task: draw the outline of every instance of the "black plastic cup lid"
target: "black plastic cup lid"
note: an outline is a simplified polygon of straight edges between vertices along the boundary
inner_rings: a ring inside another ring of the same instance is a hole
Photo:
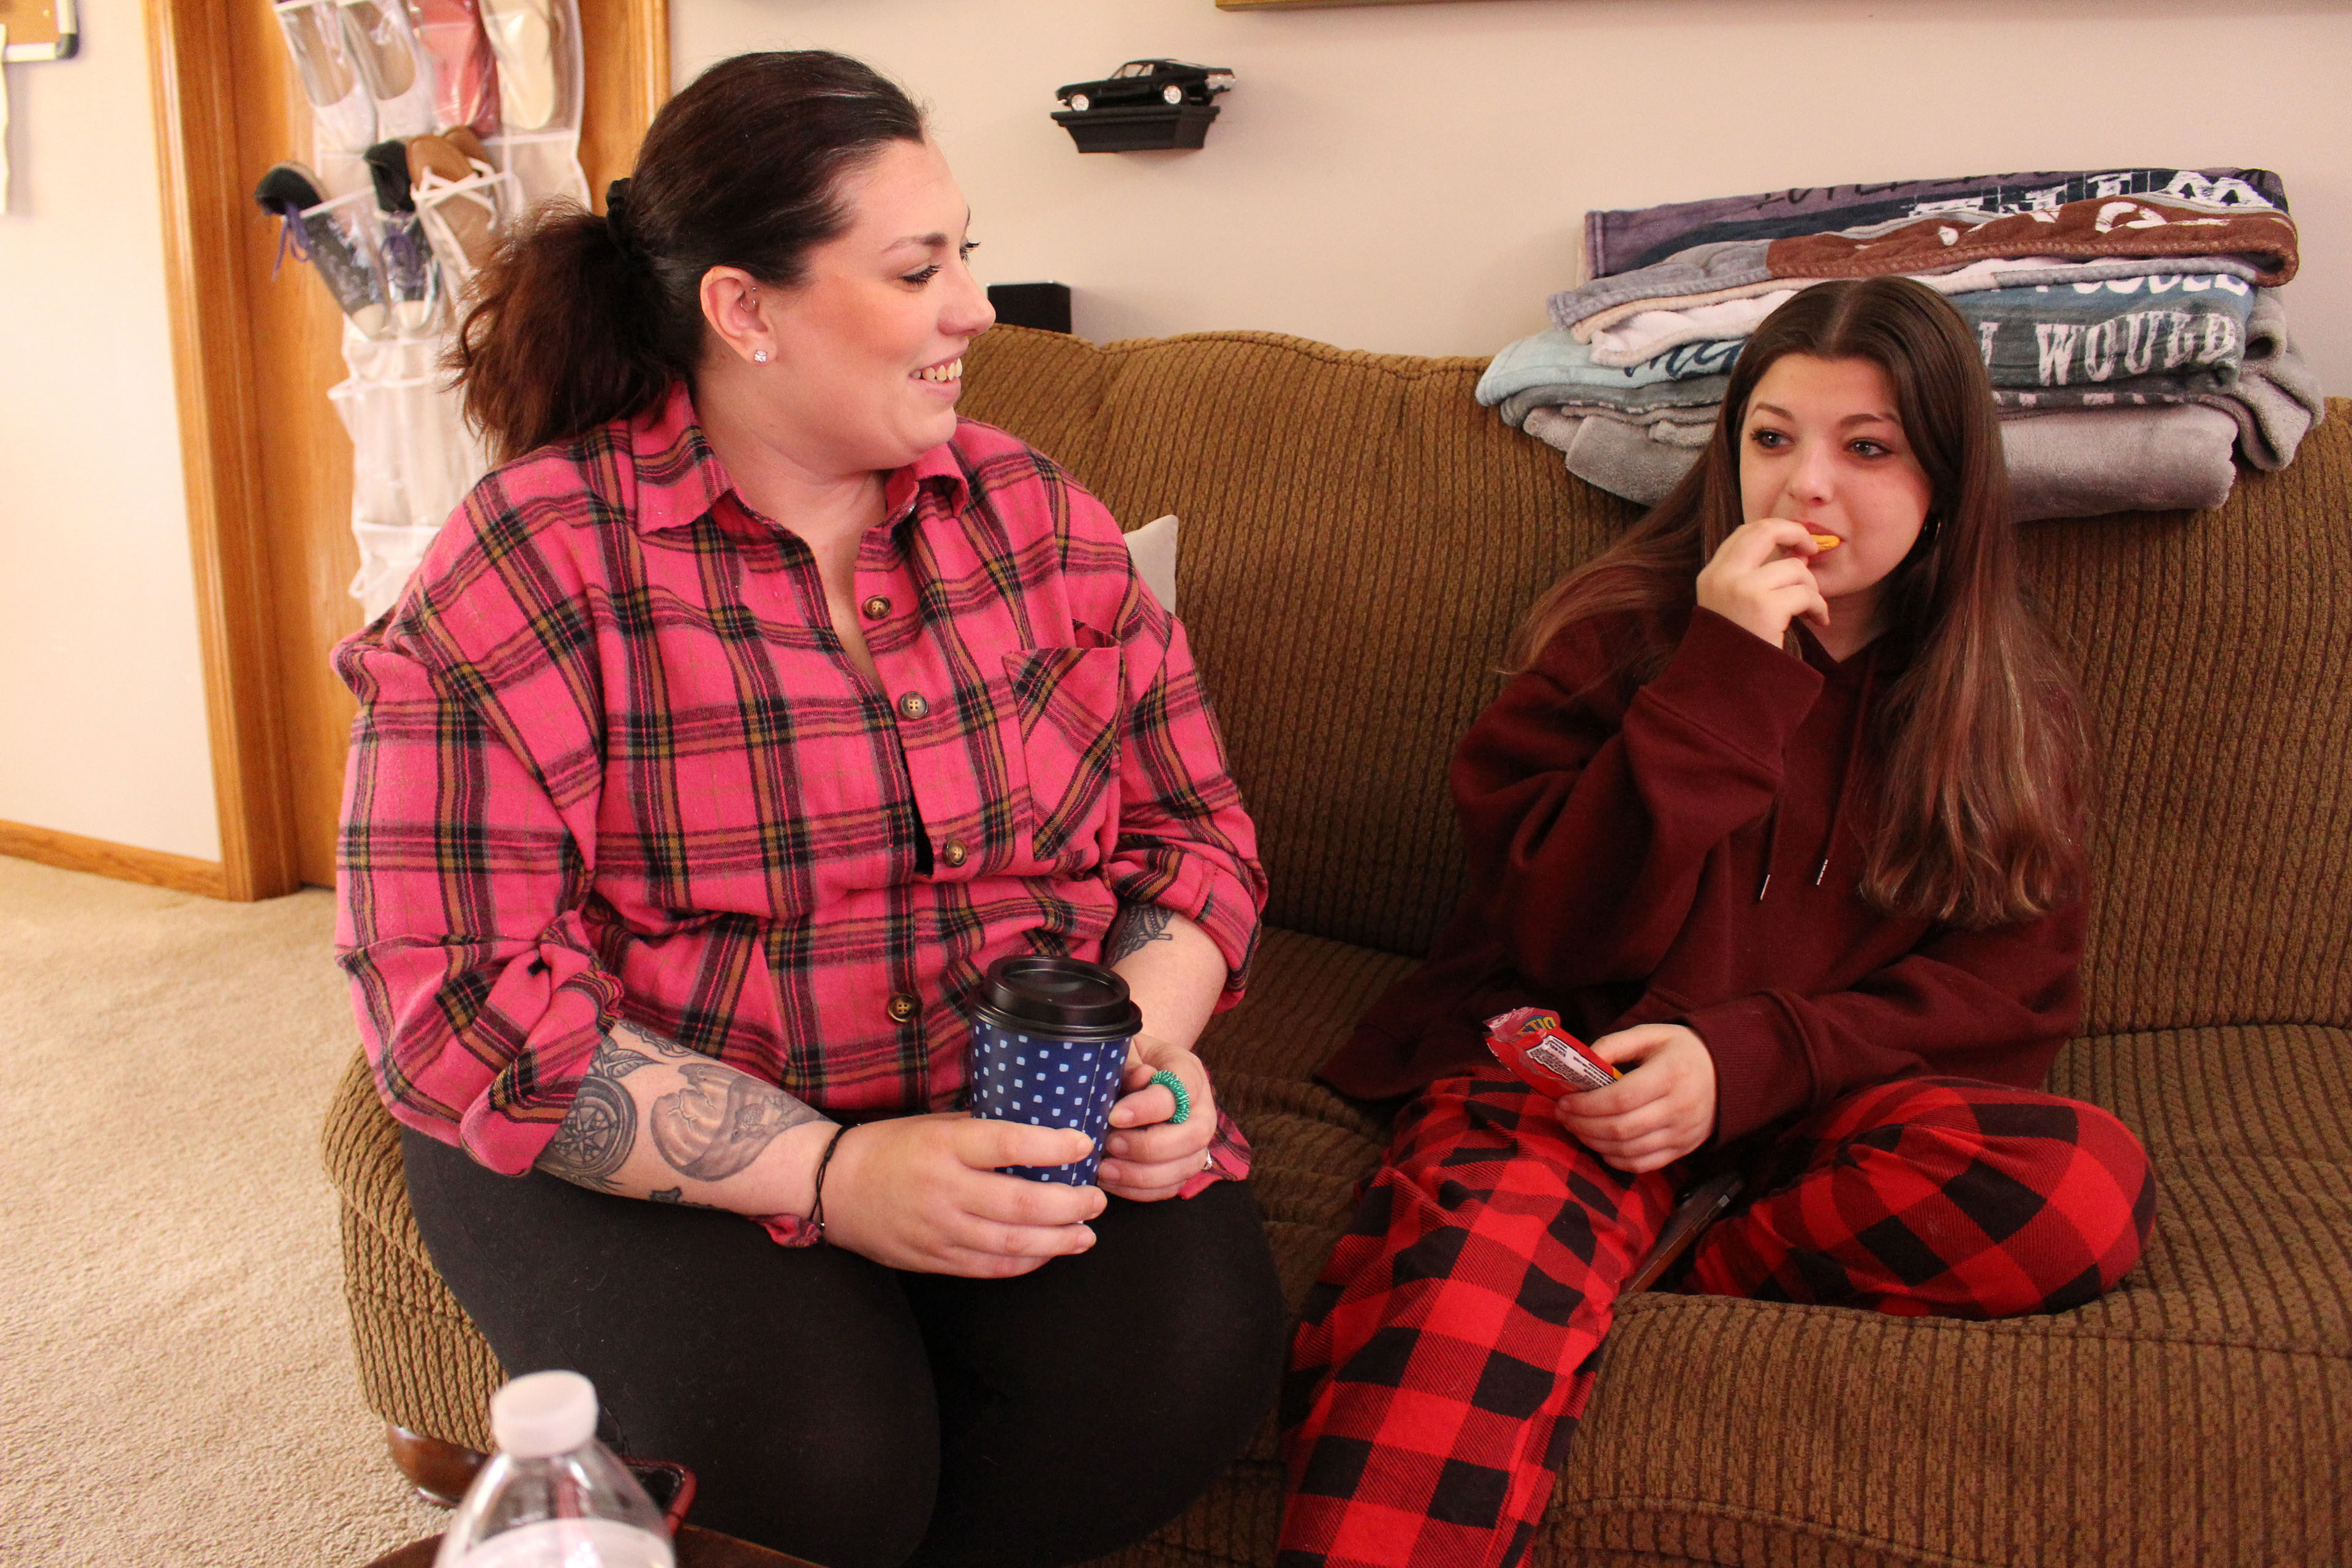
[[[1123,978],[1107,968],[1079,959],[1045,955],[1022,955],[997,959],[990,967],[982,989],[981,1011],[1006,1026],[1064,1038],[1118,1038],[1134,1035],[1142,1021]]]

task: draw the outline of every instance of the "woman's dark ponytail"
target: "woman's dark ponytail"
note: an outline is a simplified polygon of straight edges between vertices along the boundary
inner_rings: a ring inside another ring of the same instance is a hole
[[[606,221],[567,204],[545,209],[477,275],[474,300],[448,358],[464,389],[465,410],[500,461],[640,411],[661,396],[674,379],[646,329],[656,287],[646,266],[622,249]]]
[[[808,250],[836,235],[848,219],[840,183],[890,141],[921,141],[923,116],[902,90],[859,62],[822,50],[742,55],[716,64],[663,107],[646,133],[633,175],[609,188],[605,218],[564,202],[545,205],[477,276],[471,305],[446,362],[462,388],[466,412],[501,461],[642,412],[694,373],[704,349],[700,279],[713,266],[738,266],[765,284],[785,289],[802,280]]]

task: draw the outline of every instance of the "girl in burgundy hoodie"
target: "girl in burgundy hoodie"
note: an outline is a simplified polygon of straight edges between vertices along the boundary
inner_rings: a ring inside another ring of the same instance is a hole
[[[1285,1403],[1291,1487],[1282,1564],[1483,1567],[1517,1562],[1544,1513],[1619,1293],[1658,1238],[1682,1191],[1737,1174],[1740,1199],[1690,1250],[1682,1289],[1974,1319],[2066,1310],[2112,1289],[2141,1255],[2154,1189],[2137,1141],[2106,1111],[2041,1091],[2051,1061],[2079,1019],[2087,737],[2079,691],[2021,595],[2001,447],[1980,354],[1957,313],[1923,286],[1885,278],[1816,285],[1771,315],[1740,354],[1706,458],[1643,522],[1538,601],[1514,645],[1515,678],[1464,740],[1450,776],[1471,866],[1471,896],[1421,971],[1391,991],[1320,1075],[1343,1094],[1407,1103],[1388,1154],[1308,1302]],[[1552,1102],[1502,1068],[1484,1044],[1483,1018],[1525,1005],[1550,1009],[1625,1076]]]

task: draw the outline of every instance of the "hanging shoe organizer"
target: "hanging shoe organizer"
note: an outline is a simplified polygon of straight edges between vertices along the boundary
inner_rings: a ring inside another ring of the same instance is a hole
[[[469,283],[508,230],[541,201],[558,197],[588,205],[588,189],[577,158],[583,68],[575,0],[277,0],[273,6],[311,115],[310,162],[282,162],[261,176],[254,199],[282,224],[279,260],[308,264],[341,310],[347,377],[328,394],[353,444],[352,527],[362,563],[350,588],[371,621],[391,607],[438,530],[488,467],[487,450],[466,425],[439,363],[462,316]]]

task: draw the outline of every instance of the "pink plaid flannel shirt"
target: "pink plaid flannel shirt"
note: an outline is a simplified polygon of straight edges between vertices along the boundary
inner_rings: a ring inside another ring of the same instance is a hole
[[[564,1117],[600,1037],[622,1018],[760,1077],[828,1113],[856,1117],[953,1108],[965,1091],[968,1001],[992,959],[1018,952],[1094,955],[1121,901],[1154,903],[1197,921],[1226,956],[1223,1007],[1238,1000],[1266,889],[1254,837],[1181,627],[1141,585],[1107,509],[1049,460],[1003,432],[972,422],[886,482],[886,521],[861,542],[855,589],[883,689],[873,689],[841,652],[810,551],[740,502],[681,386],[649,413],[529,456],[486,477],[442,531],[394,610],[338,647],[334,666],[359,699],[343,808],[337,944],[380,1092],[396,1118],[509,1174],[529,1170]],[[1185,1191],[1248,1174],[1248,1142],[1222,1115],[1209,1170]],[[784,1220],[779,1240],[810,1239]]]

